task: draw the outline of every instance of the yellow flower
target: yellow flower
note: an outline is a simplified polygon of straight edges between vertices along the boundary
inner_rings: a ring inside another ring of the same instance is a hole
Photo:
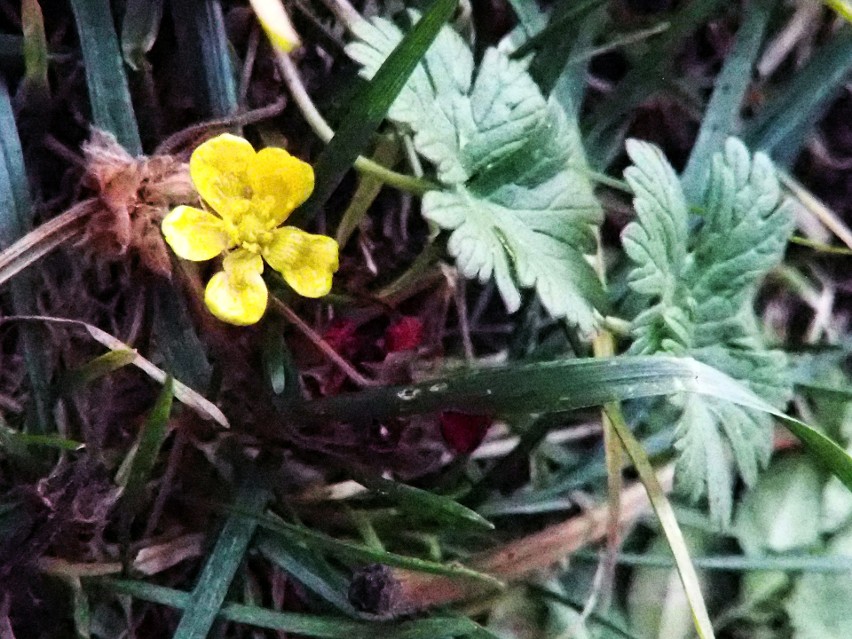
[[[267,306],[268,291],[261,275],[264,259],[301,296],[317,298],[330,292],[333,273],[338,269],[338,244],[330,237],[311,234],[290,226],[280,227],[294,209],[307,199],[314,187],[313,168],[280,148],[265,148],[257,153],[246,139],[225,133],[200,145],[190,158],[190,176],[202,199],[216,214],[190,206],[177,206],[164,219],[161,227],[166,240],[178,256],[193,261],[205,261],[225,252],[222,271],[215,274],[206,287],[205,302],[212,313],[223,321],[239,325],[254,324],[261,318]]]

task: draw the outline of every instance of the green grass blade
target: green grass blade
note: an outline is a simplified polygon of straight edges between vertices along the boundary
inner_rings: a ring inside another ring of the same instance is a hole
[[[692,35],[697,28],[722,7],[728,4],[720,0],[691,0],[681,4],[679,10],[670,20],[671,26],[655,45],[623,79],[608,97],[607,102],[596,111],[593,121],[589,122],[589,132],[585,142],[592,168],[606,167],[621,149],[623,129],[629,121],[628,115],[645,100],[664,86],[671,77],[672,70],[678,57],[677,53],[683,41]]]
[[[24,0],[21,4],[21,17],[23,36],[23,50],[25,73],[21,89],[31,96],[36,95],[46,98],[50,95],[48,76],[48,62],[49,58],[48,45],[44,27],[43,13],[37,0]]]
[[[70,0],[77,25],[84,63],[94,125],[113,134],[121,145],[133,156],[141,155],[142,147],[114,25],[109,0]]]
[[[736,572],[753,571],[775,571],[832,574],[852,573],[852,558],[841,556],[783,554],[770,556],[740,555],[692,556],[693,565],[699,570]],[[644,566],[670,568],[674,566],[672,556],[625,553],[619,553],[615,560],[620,564],[631,566]],[[574,557],[596,561],[600,558],[598,554],[588,551],[579,551]]]
[[[129,67],[135,71],[140,69],[144,61],[145,56],[151,49],[156,41],[163,13],[163,0],[128,0],[122,22],[121,39],[121,48],[124,60]]]
[[[6,248],[25,235],[33,224],[33,209],[21,145],[16,126],[11,100],[4,82],[0,80],[0,153],[2,157],[0,164],[0,245]],[[20,326],[24,358],[33,393],[33,410],[27,413],[27,429],[34,434],[43,434],[53,429],[49,381],[49,358],[44,345],[48,343],[43,328],[36,326]],[[39,281],[35,273],[28,272],[19,274],[11,283],[12,309],[17,314],[26,315],[38,312],[33,293],[39,289]]]
[[[548,23],[545,27],[526,40],[520,47],[510,55],[514,58],[522,58],[529,53],[537,49],[544,49],[546,45],[556,40],[564,43],[566,31],[570,30],[573,25],[598,7],[603,4],[603,0],[581,0],[577,2],[563,2],[554,10]]]
[[[435,0],[387,58],[375,75],[353,98],[350,108],[334,136],[318,158],[314,166],[316,184],[314,192],[307,202],[294,213],[293,222],[296,226],[303,225],[312,219],[329,198],[358,156],[362,154],[394,101],[443,26],[452,15],[459,0]]]
[[[662,356],[590,358],[514,364],[499,367],[475,369],[407,386],[376,387],[302,403],[299,407],[305,418],[334,419],[345,421],[354,414],[379,421],[395,417],[452,410],[481,414],[521,414],[537,412],[562,412],[602,405],[608,402],[670,394],[679,390],[699,390],[693,382],[695,359]]]
[[[553,85],[551,95],[561,106],[570,120],[578,120],[585,92],[588,67],[591,57],[582,57],[583,53],[591,49],[603,26],[605,17],[603,11],[594,11],[585,17],[579,27],[571,47],[567,52],[567,57],[559,66],[559,70]],[[543,62],[540,68],[543,72],[547,72]]]
[[[291,401],[298,401],[300,394],[299,372],[284,338],[284,327],[281,318],[273,317],[265,321],[264,336],[262,347],[262,359],[266,380],[274,394],[280,396],[282,406]]]
[[[113,372],[133,363],[136,357],[136,352],[128,348],[109,352],[97,357],[82,365],[64,373],[57,385],[58,393],[66,394],[82,388],[96,380]]]
[[[484,414],[514,414],[540,412],[558,412],[603,405],[609,402],[686,392],[691,392],[715,397],[778,417],[811,453],[852,490],[852,458],[834,442],[806,424],[779,411],[727,375],[693,359],[663,356],[622,357],[577,359],[521,364],[471,371],[453,376],[401,387],[381,387],[305,402],[297,407],[303,419],[334,419],[346,421],[354,414],[365,420],[377,420],[453,409]]]
[[[5,448],[8,442],[16,446],[39,446],[66,451],[79,451],[85,448],[85,444],[78,441],[71,440],[53,435],[37,435],[19,432],[0,422],[0,448]]]
[[[458,503],[447,497],[404,484],[379,477],[357,476],[357,480],[372,491],[392,501],[404,512],[419,520],[426,519],[444,523],[449,526],[490,530],[494,528],[493,524],[474,511]]]
[[[237,108],[236,79],[225,30],[221,6],[218,0],[186,0],[170,4],[184,68],[193,70],[187,80],[200,83],[196,90],[200,94],[204,111],[215,117],[222,117],[232,114]],[[196,332],[184,300],[166,282],[156,284],[152,299],[156,307],[155,328],[170,372],[200,393],[207,390],[211,376],[211,367],[202,344]],[[155,16],[146,16],[149,21]]]
[[[194,327],[187,308],[184,299],[176,294],[174,288],[165,281],[159,281],[153,287],[152,294],[155,308],[154,331],[158,338],[160,348],[168,366],[169,372],[193,389],[201,393],[207,390],[211,375],[211,366],[207,358],[204,347]]]
[[[349,581],[339,572],[331,567],[322,556],[298,544],[286,543],[279,537],[265,532],[258,534],[257,547],[267,559],[278,566],[306,588],[317,595],[340,611],[350,617],[357,617],[358,613],[348,600],[347,596]]]
[[[795,159],[808,133],[817,121],[820,113],[848,79],[849,70],[852,66],[852,27],[847,25],[831,41],[813,54],[807,64],[797,72],[784,88],[777,93],[745,130],[744,139],[749,148],[767,151],[778,163],[789,164]]]
[[[204,639],[208,634],[219,612],[234,576],[246,553],[257,526],[256,520],[232,514],[227,520],[188,600],[188,604],[172,639]],[[248,480],[240,488],[236,502],[250,513],[259,513],[264,507],[269,497],[267,489],[255,480]]]
[[[128,517],[132,518],[138,510],[143,497],[145,488],[155,464],[161,448],[168,434],[168,424],[174,397],[174,385],[172,377],[168,377],[148,418],[137,436],[137,440],[117,472],[116,481],[123,489],[122,502]]]
[[[589,615],[589,621],[594,623],[609,630],[611,634],[601,636],[616,636],[625,639],[638,639],[638,637],[624,629],[619,625],[611,621],[599,613],[593,612]],[[557,601],[574,609],[581,613],[585,606],[584,602],[576,601],[562,594],[552,591],[548,588],[536,585],[529,586],[533,592],[541,594],[543,597]]]
[[[182,0],[169,3],[184,65],[189,71],[187,80],[201,83],[198,88],[203,100],[203,106],[212,117],[225,117],[235,112],[238,107],[235,70],[230,54],[222,8],[219,0]]]
[[[477,580],[494,588],[503,587],[500,581],[492,577],[458,565],[448,565],[375,549],[355,543],[340,540],[316,531],[268,517],[253,517],[263,528],[280,536],[289,543],[303,543],[318,550],[333,554],[348,562],[355,563],[377,563],[409,570],[457,578]],[[252,516],[241,510],[237,515]]]
[[[690,201],[697,201],[710,169],[712,158],[715,153],[722,151],[725,140],[738,132],[741,106],[751,82],[753,71],[770,18],[777,4],[776,0],[754,0],[746,5],[745,14],[732,49],[726,58],[722,69],[716,78],[713,92],[701,123],[698,136],[681,179],[685,194]]]
[[[470,619],[459,617],[437,616],[426,619],[399,622],[395,621],[367,623],[340,617],[278,612],[258,607],[229,603],[222,607],[219,614],[221,619],[299,635],[328,639],[434,639],[438,637],[456,637],[479,633],[483,629]],[[138,599],[186,610],[191,606],[191,593],[137,581],[113,579],[102,579],[95,582],[102,588],[112,593],[131,596]]]

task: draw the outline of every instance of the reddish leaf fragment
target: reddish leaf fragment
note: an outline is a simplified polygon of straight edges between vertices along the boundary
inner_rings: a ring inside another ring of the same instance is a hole
[[[332,321],[323,334],[323,338],[328,344],[334,350],[345,357],[350,358],[356,354],[362,345],[363,339],[357,333],[358,329],[358,325],[350,320],[346,319],[336,319]]]
[[[418,318],[410,316],[403,316],[390,324],[385,333],[385,348],[388,353],[412,350],[416,349],[422,342],[423,336],[423,324]]]
[[[470,454],[479,446],[487,432],[493,422],[493,418],[489,416],[468,414],[455,411],[443,411],[439,416],[441,433],[449,448],[457,454]]]

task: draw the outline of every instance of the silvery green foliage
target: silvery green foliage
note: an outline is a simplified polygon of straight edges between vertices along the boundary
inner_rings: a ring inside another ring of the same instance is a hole
[[[740,141],[732,137],[714,158],[701,202],[695,203],[696,216],[692,218],[679,180],[658,148],[646,143],[631,140],[626,147],[633,163],[624,173],[633,192],[637,219],[625,229],[622,237],[625,250],[635,265],[628,280],[632,289],[646,299],[646,307],[633,321],[633,354],[667,353],[689,355],[747,384],[753,391],[777,407],[784,406],[790,395],[785,353],[764,348],[753,309],[755,290],[769,269],[780,262],[793,225],[791,209],[784,203],[774,166],[764,154],[751,155]],[[706,492],[714,518],[724,524],[730,520],[735,465],[745,482],[751,486],[771,453],[771,417],[718,399],[690,395],[674,399],[683,409],[676,428],[679,484],[696,499]]]
[[[792,592],[784,606],[794,630],[794,638],[799,639],[844,639],[849,636],[849,630],[852,619],[847,603],[852,597],[852,582],[846,573],[825,573],[805,572],[796,579]],[[848,528],[833,537],[827,545],[826,554],[846,558],[852,554],[852,529]]]
[[[462,275],[484,281],[493,277],[508,309],[515,312],[521,304],[520,288],[534,288],[547,311],[554,317],[563,317],[589,334],[596,326],[596,310],[607,303],[598,279],[584,256],[594,249],[594,226],[600,224],[603,214],[584,171],[586,167],[577,127],[568,121],[559,106],[546,100],[524,66],[496,49],[488,49],[476,74],[470,48],[455,31],[445,26],[389,111],[389,118],[412,132],[415,149],[435,166],[437,177],[446,189],[425,194],[422,204],[424,216],[451,233],[447,247]],[[362,74],[370,79],[403,35],[398,28],[387,20],[377,18],[356,27],[357,41],[346,47],[349,55],[363,66]]]

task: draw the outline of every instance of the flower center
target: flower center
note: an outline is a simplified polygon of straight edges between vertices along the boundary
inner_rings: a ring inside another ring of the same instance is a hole
[[[271,242],[273,238],[272,232],[264,230],[244,229],[240,235],[240,243],[241,247],[255,254],[259,254],[262,248]]]

